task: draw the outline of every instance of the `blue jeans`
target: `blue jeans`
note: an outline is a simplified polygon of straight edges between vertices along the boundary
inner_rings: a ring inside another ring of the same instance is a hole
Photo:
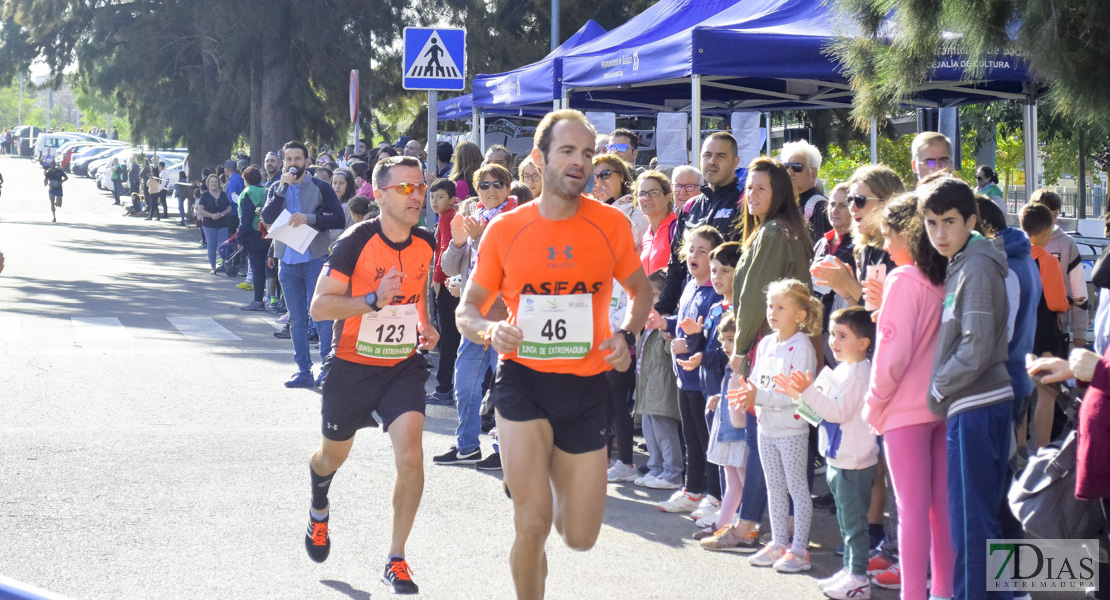
[[[1010,600],[1013,592],[987,592],[986,540],[1002,538],[1002,532],[998,518],[998,509],[1005,491],[1010,439],[1013,420],[1012,400],[1001,403],[969,410],[947,418],[947,449],[949,488],[948,493],[953,543],[956,553],[956,564],[953,581],[955,600],[987,599]]]
[[[119,204],[122,193],[122,181],[118,180],[112,180],[113,188],[113,196],[115,204]]]
[[[211,228],[213,227],[202,227],[207,247],[207,251],[211,269],[216,269],[217,247],[228,239],[228,229],[225,227]]]
[[[310,319],[308,311],[318,277],[328,257],[324,256],[305,263],[291,264],[281,261],[278,274],[289,314],[290,333],[294,349],[294,359],[301,372],[311,372],[312,362],[311,353],[308,337]],[[319,321],[317,325],[320,343],[320,355],[322,363],[331,351],[332,339],[332,321]]]
[[[495,367],[498,359],[497,352],[491,347],[486,349],[464,337],[460,343],[454,369],[454,394],[458,410],[459,424],[456,431],[456,447],[460,453],[468,453],[479,447],[479,436],[481,432],[481,423],[480,408],[483,397],[482,386],[487,369]]]
[[[760,523],[766,511],[768,498],[766,488],[766,484],[758,447],[758,424],[756,416],[748,412],[746,416],[745,436],[749,451],[746,466],[744,485],[744,492],[739,513],[739,518],[756,523]]]

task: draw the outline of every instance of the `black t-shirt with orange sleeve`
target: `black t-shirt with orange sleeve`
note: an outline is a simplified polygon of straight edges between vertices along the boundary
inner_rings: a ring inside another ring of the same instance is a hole
[[[500,356],[541,372],[591,376],[611,369],[598,346],[612,335],[608,318],[614,280],[623,281],[641,267],[638,253],[635,249],[629,220],[620,210],[583,196],[577,214],[570,219],[554,221],[541,217],[537,203],[530,203],[498,216],[489,223],[479,244],[477,262],[469,281],[488,290],[500,293],[509,309],[509,322],[522,327],[520,315],[541,315],[548,303],[562,311],[546,321],[539,317],[531,334],[536,343],[530,342],[528,332],[518,351]],[[557,343],[565,338],[574,338],[576,327],[590,339],[580,345]],[[583,351],[584,357],[560,358],[562,352],[573,353]],[[580,302],[555,297],[572,295],[590,299]],[[592,318],[592,336],[580,330]],[[494,293],[487,304],[492,304],[496,297]],[[533,357],[519,356],[528,351]]]
[[[374,331],[361,332],[364,316],[349,318],[336,323],[336,331],[333,337],[333,350],[337,358],[361,364],[381,366],[392,366],[411,356],[416,348],[400,350],[395,345],[387,352],[393,352],[390,358],[380,358],[381,354],[387,351],[369,352],[366,345],[376,341],[385,343],[415,339],[415,322],[387,321],[388,315],[406,309],[415,311],[426,288],[429,271],[434,256],[435,240],[431,233],[413,226],[409,240],[398,244],[389,240],[383,232],[378,218],[357,224],[348,229],[336,242],[324,270],[327,276],[348,286],[348,293],[353,297],[363,297],[377,289],[382,278],[394,267],[406,275],[401,281],[401,293],[391,299],[379,299],[376,304],[382,307],[379,315],[371,315],[367,318],[384,320],[373,341]]]

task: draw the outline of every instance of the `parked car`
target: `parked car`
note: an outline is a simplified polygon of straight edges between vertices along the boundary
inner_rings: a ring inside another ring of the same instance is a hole
[[[78,153],[88,147],[93,145],[93,143],[85,140],[81,140],[67,143],[59,148],[57,154],[59,161],[59,166],[64,170],[68,171],[74,154]]]
[[[114,151],[120,150],[123,146],[119,144],[97,144],[83,149],[72,159],[70,170],[76,175],[81,175],[90,176],[88,170],[88,165],[96,159]]]
[[[78,141],[101,142],[100,138],[88,134],[77,132],[58,132],[56,133],[47,133],[41,134],[36,138],[34,148],[34,156],[35,160],[39,160],[48,152],[57,157],[59,148],[69,142]]]

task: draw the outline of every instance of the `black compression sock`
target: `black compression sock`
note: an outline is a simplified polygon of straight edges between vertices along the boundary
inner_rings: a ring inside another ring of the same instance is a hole
[[[327,476],[320,476],[310,467],[312,494],[312,508],[318,511],[322,511],[328,507],[328,493],[334,473]]]

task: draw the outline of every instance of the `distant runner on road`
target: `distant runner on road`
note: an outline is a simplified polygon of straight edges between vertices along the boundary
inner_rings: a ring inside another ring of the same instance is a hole
[[[48,186],[48,194],[52,216],[52,222],[56,222],[56,208],[61,208],[63,194],[62,187],[62,183],[68,179],[67,174],[60,168],[53,164],[44,172],[44,186]]]

